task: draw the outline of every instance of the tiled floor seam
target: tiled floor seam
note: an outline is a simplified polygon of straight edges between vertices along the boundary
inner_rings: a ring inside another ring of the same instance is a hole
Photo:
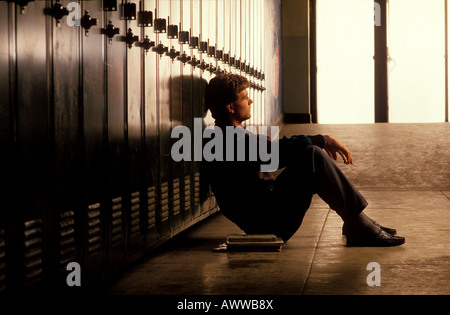
[[[312,255],[311,261],[308,268],[307,274],[304,281],[300,294],[302,294],[303,295],[309,279],[311,273],[312,267],[315,261],[316,255],[319,245],[325,226],[329,215],[331,210],[331,208],[329,208],[326,216],[323,222],[322,227],[319,234],[314,250],[313,257]]]

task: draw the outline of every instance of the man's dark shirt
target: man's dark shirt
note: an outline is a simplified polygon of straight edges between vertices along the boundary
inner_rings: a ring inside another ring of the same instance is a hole
[[[264,135],[256,135],[246,131],[241,127],[236,127],[237,138],[242,136],[246,138],[245,153],[245,158],[242,162],[237,160],[237,141],[235,141],[233,161],[226,160],[226,148],[224,140],[223,161],[203,161],[204,172],[218,203],[220,209],[223,214],[246,232],[259,233],[270,232],[271,217],[276,216],[276,212],[271,196],[274,185],[274,179],[269,173],[261,172],[261,165],[270,163],[266,161],[262,161],[258,153],[256,161],[252,161],[249,152],[250,144],[249,137],[257,137],[258,150],[262,142],[266,142],[266,148],[272,148],[272,140]],[[299,157],[306,148],[312,145],[324,148],[324,138],[320,135],[313,136],[297,135],[276,140],[279,146],[279,169],[299,162]],[[225,126],[220,126],[225,139],[226,133]]]

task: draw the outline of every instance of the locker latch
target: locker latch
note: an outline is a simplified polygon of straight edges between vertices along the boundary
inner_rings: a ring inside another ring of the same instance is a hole
[[[225,53],[223,56],[223,62],[227,64],[229,63],[229,57],[230,59],[229,54],[230,53]]]
[[[56,19],[56,26],[59,27],[60,25],[61,19],[65,16],[69,14],[68,10],[65,8],[57,1],[53,7],[54,8],[49,9],[45,9],[44,12],[49,15],[50,15]]]
[[[234,66],[235,64],[235,57],[230,57],[229,61],[229,65]]]
[[[221,69],[220,66],[217,66],[215,73],[216,75],[220,75],[221,74],[226,73],[226,71]]]
[[[124,3],[123,6],[123,19],[126,20],[136,20],[136,4],[134,3]]]
[[[202,62],[198,65],[196,66],[199,68],[204,71],[205,70],[209,68],[209,65],[204,62],[206,61],[202,60]]]
[[[25,13],[26,6],[27,6],[29,2],[33,2],[36,0],[12,0],[14,1],[10,1],[16,3],[19,7],[20,5],[21,12],[20,10],[21,14],[23,14]]]
[[[199,47],[199,49],[198,49],[200,53],[206,53],[208,49],[208,42],[204,41],[201,41]]]
[[[103,0],[103,10],[106,11],[116,11],[117,9],[117,0]]]
[[[189,44],[189,32],[185,31],[180,31],[178,36],[179,42],[179,44]]]
[[[245,72],[246,66],[245,62],[241,62],[240,65],[240,70],[244,72]]]
[[[177,39],[178,37],[178,26],[176,25],[168,25],[167,30],[167,38],[172,39]]]
[[[214,65],[210,63],[208,68],[207,69],[209,72],[213,74],[216,73],[217,68],[213,66]]]
[[[130,49],[132,48],[134,42],[137,42],[139,39],[139,37],[134,35],[131,28],[129,28],[126,35],[123,39],[127,44]]]
[[[180,55],[180,52],[175,50],[175,49],[172,45],[172,49],[171,47],[170,51],[166,52],[166,55],[170,57],[172,59],[172,63],[176,57]]]
[[[216,47],[214,46],[209,46],[208,49],[208,54],[206,54],[210,57],[215,57],[216,53],[215,54],[216,50]]]
[[[85,30],[85,35],[88,36],[89,32],[89,30],[93,25],[97,25],[97,19],[93,18],[90,17],[88,13],[90,12],[87,10],[85,10],[85,14],[81,19],[80,24]]]
[[[200,64],[200,60],[198,60],[194,55],[190,61],[188,61],[188,64],[192,65],[193,68],[194,66],[194,68],[198,66]]]
[[[216,50],[215,59],[218,60],[218,61],[223,59],[223,50]]]
[[[112,39],[114,36],[119,34],[120,30],[119,28],[115,28],[110,20],[109,23],[107,27],[101,29],[101,33],[105,35],[109,38],[109,42],[111,45]]]
[[[189,48],[193,49],[197,49],[199,44],[199,38],[197,37],[190,37],[189,44]]]
[[[154,51],[161,55],[167,52],[168,51],[168,47],[166,47],[161,43],[159,44],[155,47],[152,48],[152,51]]]
[[[153,15],[152,11],[139,11],[138,14],[138,26],[143,27],[148,27],[153,26]]]
[[[184,51],[182,55],[181,53],[181,56],[177,57],[177,60],[181,61],[184,64],[192,59],[190,58],[192,57],[188,56]]]
[[[147,54],[150,48],[155,46],[155,42],[150,40],[147,34],[144,40],[144,41],[136,43],[137,46],[144,48],[144,49],[146,53]]]
[[[155,19],[154,22],[154,32],[157,33],[166,33],[166,20],[164,19]]]

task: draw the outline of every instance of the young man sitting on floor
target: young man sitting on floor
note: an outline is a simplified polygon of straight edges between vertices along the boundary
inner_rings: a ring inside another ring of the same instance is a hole
[[[207,86],[205,95],[206,107],[210,110],[215,121],[215,128],[221,128],[223,136],[227,134],[227,127],[233,129],[233,146],[227,146],[223,141],[223,158],[204,161],[205,172],[222,213],[247,234],[274,234],[286,241],[290,239],[299,228],[310,205],[313,194],[318,194],[343,220],[343,233],[346,237],[348,246],[396,246],[404,243],[406,238],[395,235],[397,230],[381,226],[363,213],[368,203],[334,162],[339,154],[346,164],[353,164],[352,155],[345,145],[332,136],[324,135],[305,136],[301,135],[274,140],[264,135],[256,135],[243,128],[242,123],[250,118],[252,101],[248,95],[249,82],[245,77],[234,74],[221,74],[211,79]],[[277,150],[278,168],[285,168],[275,179],[270,173],[261,171],[266,162],[251,151],[263,146]],[[244,141],[245,153],[239,152],[239,141]],[[234,151],[227,155],[227,151]]]

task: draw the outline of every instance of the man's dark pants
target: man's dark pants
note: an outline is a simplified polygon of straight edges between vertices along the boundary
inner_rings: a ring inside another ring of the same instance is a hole
[[[309,146],[294,163],[289,164],[277,177],[274,185],[268,185],[267,190],[263,191],[255,206],[259,208],[259,214],[249,228],[245,229],[246,233],[252,234],[263,233],[274,233],[285,241],[291,238],[300,226],[307,211],[310,206],[313,194],[318,194],[344,221],[358,216],[367,205],[367,201],[342,172],[336,163],[328,155],[324,150],[316,146]]]

